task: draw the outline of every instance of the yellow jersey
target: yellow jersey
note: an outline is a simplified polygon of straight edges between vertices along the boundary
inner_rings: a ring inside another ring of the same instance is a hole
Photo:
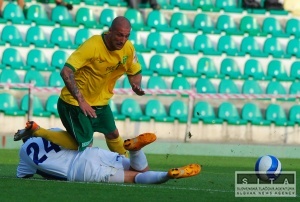
[[[95,35],[88,39],[75,50],[66,61],[65,65],[73,70],[76,83],[79,89],[87,103],[92,106],[98,106],[107,105],[110,99],[113,95],[113,90],[117,80],[124,74],[131,75],[137,74],[141,72],[141,67],[137,59],[134,47],[128,39],[124,46],[121,50],[109,51],[106,46],[103,38],[104,34],[100,35]],[[60,98],[66,102],[72,105],[78,106],[78,102],[71,94],[65,85],[61,92]]]

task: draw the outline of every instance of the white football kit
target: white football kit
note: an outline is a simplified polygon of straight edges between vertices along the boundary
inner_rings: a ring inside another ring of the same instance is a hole
[[[17,170],[17,177],[23,178],[21,177],[31,176],[35,174],[39,174],[46,177],[71,181],[101,182],[109,182],[109,178],[117,172],[120,173],[120,171],[124,172],[122,161],[126,159],[125,157],[116,153],[95,147],[89,147],[81,152],[73,150],[67,150],[51,142],[39,137],[35,137],[27,140],[22,146],[19,153],[20,161]]]

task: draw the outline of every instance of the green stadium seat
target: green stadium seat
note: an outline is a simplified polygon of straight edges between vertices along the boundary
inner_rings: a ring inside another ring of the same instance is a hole
[[[291,18],[287,20],[285,28],[285,33],[289,34],[290,36],[292,35],[296,37],[300,37],[300,20],[296,18]]]
[[[282,46],[277,37],[271,37],[266,39],[263,45],[263,52],[274,57],[275,58],[280,58],[291,57],[285,53],[285,51]]]
[[[42,72],[40,72],[36,70],[27,70],[24,79],[24,83],[31,83],[33,82],[36,87],[43,87],[47,86],[46,81],[45,83],[45,79],[41,73]]]
[[[55,24],[54,22],[50,20],[44,7],[40,4],[31,4],[28,8],[26,18],[27,16],[27,19],[35,23],[38,25],[54,26]]]
[[[166,40],[161,32],[150,32],[147,38],[147,44],[146,46],[148,49],[155,50],[156,53],[172,53],[175,51],[171,49],[170,49],[167,43],[166,44]]]
[[[220,67],[220,74],[224,75],[226,77],[233,79],[244,79],[245,77],[241,72],[240,68],[237,63],[235,59],[231,58],[226,58],[222,60]]]
[[[66,29],[62,27],[57,27],[53,29],[50,36],[50,43],[51,43],[59,47],[59,48],[68,49],[75,49],[79,46],[74,44],[73,43],[73,42],[70,35]]]
[[[220,37],[218,41],[217,48],[218,51],[227,54],[229,56],[243,56],[246,54],[242,52],[239,49],[240,46],[236,43],[232,36],[228,35],[224,35]]]
[[[194,28],[191,21],[188,17],[188,15],[181,12],[176,12],[171,15],[170,23],[170,27],[171,27],[181,32],[197,32],[197,29]]]
[[[287,92],[284,86],[278,81],[271,81],[267,84],[266,89],[266,94],[275,95],[287,95]],[[278,98],[278,100],[285,100],[285,98]]]
[[[141,107],[138,102],[134,99],[130,98],[126,98],[126,100],[125,98],[121,104],[121,114],[126,116],[124,117],[127,117],[131,119],[129,120],[138,121],[150,121],[150,117],[145,115],[144,114],[141,108]]]
[[[290,69],[290,76],[292,79],[296,79],[300,80],[300,61],[294,61],[291,66]]]
[[[5,49],[4,50],[2,54],[2,61],[1,63],[5,66],[7,66],[14,69],[26,69],[20,52],[18,49],[10,47]]]
[[[240,46],[240,51],[251,56],[256,57],[268,57],[268,54],[264,53],[261,49],[258,43],[255,38],[256,37],[251,36],[247,36],[242,39]]]
[[[153,75],[153,71],[148,68],[145,62],[143,55],[140,53],[136,53],[137,58],[139,63],[141,66],[142,70],[142,74],[145,75]]]
[[[251,36],[264,36],[267,34],[262,32],[261,28],[256,18],[252,16],[248,15],[243,17],[242,16],[240,23],[239,29],[245,33],[247,33]]]
[[[224,78],[224,75],[221,75],[218,71],[213,60],[211,58],[207,57],[203,57],[198,60],[196,73],[206,77],[209,78]]]
[[[269,34],[274,37],[286,37],[290,35],[288,34],[286,34],[283,29],[278,20],[274,17],[265,17],[262,23],[262,31],[265,33]]]
[[[18,104],[18,102],[16,98],[11,94],[7,93],[0,93],[0,111],[4,113],[5,115],[14,116],[25,116],[25,111],[21,110]]]
[[[115,10],[113,9],[108,8],[104,8],[100,14],[99,20],[99,24],[109,27],[110,27],[112,22],[117,16],[117,14]]]
[[[32,26],[31,28],[30,26],[26,33],[26,42],[33,45],[38,48],[52,48],[55,46],[52,44],[50,44],[46,36],[46,35],[40,26]]]
[[[150,77],[147,83],[147,88],[150,89],[163,90],[168,89],[168,87],[166,81],[160,76],[154,76]]]
[[[174,77],[171,84],[171,89],[176,90],[191,90],[191,85],[189,81],[188,81],[186,77],[180,77],[176,76],[178,77]]]
[[[2,30],[1,35],[1,41],[8,43],[12,46],[16,46],[27,47],[29,46],[29,43],[25,42],[23,39],[22,35],[20,31],[17,27],[18,26],[12,25],[5,25]]]
[[[190,60],[186,57],[181,55],[177,56],[176,56],[173,62],[173,72],[175,72],[178,76],[178,74],[183,76],[190,77],[195,77],[200,76],[200,74],[196,74]]]
[[[300,39],[298,38],[293,38],[295,39],[290,39],[286,47],[286,54],[297,57],[298,58],[300,58]]]
[[[281,60],[272,60],[268,63],[267,70],[267,76],[268,76],[274,79],[281,81],[291,81],[292,79],[292,78],[288,76],[285,65],[283,63]]]
[[[246,121],[249,122],[254,125],[270,125],[271,122],[269,120],[265,120],[263,117],[261,110],[257,104],[253,103],[247,103],[243,105],[241,113],[241,118]]]
[[[80,45],[92,36],[93,36],[93,34],[90,30],[86,28],[81,28],[83,29],[78,29],[76,32],[74,40],[74,44],[79,46]]]
[[[198,8],[199,8],[203,11],[216,12],[220,12],[220,8],[215,7],[214,2],[213,0],[193,0],[193,5]]]
[[[292,82],[292,83],[289,88],[289,94],[296,94],[300,95],[300,82],[299,81],[296,81]]]
[[[245,10],[244,9],[239,7],[238,4],[237,0],[216,0],[215,3],[215,7],[219,8],[225,11],[226,12],[241,13]]]
[[[205,55],[221,55],[221,52],[216,50],[213,44],[213,43],[208,36],[203,34],[204,35],[197,35],[194,41],[194,47],[193,47],[195,51],[200,52],[201,52]]]
[[[62,26],[78,27],[79,25],[79,23],[75,22],[72,15],[65,6],[62,6],[58,5],[52,9],[51,16],[51,20],[56,23],[60,24]]]
[[[27,69],[32,69],[32,68],[39,71],[52,71],[55,69],[51,66],[50,66],[47,60],[47,58],[43,51],[40,49],[32,49],[27,53],[27,57],[26,64],[28,66]]]
[[[67,3],[75,5],[78,5],[83,1],[79,0],[64,0],[65,3]]]
[[[217,18],[216,27],[217,29],[226,33],[227,34],[241,35],[244,34],[242,31],[240,31],[237,24],[234,20],[234,18],[229,15],[223,14],[222,14]]]
[[[127,9],[124,14],[124,18],[125,17],[130,21],[132,28],[132,29],[137,30],[149,31],[150,29],[145,23],[143,16],[139,10],[133,9]]]
[[[169,0],[169,4],[174,7],[178,7],[181,10],[196,10],[198,9],[194,6],[193,5],[191,1],[189,0]]]
[[[125,115],[120,113],[116,104],[113,99],[110,99],[109,101],[109,105],[111,109],[115,120],[125,120],[126,116]]]
[[[245,94],[264,94],[264,92],[260,84],[257,80],[245,80],[242,86],[242,93]]]
[[[124,78],[122,82],[122,88],[131,89],[132,88],[128,78],[128,76],[124,76]]]
[[[216,29],[215,24],[211,17],[208,14],[204,13],[198,13],[195,17],[193,24],[193,27],[198,30],[200,30],[204,33],[216,33],[216,34],[220,33],[220,31]],[[199,36],[201,36],[200,34]]]
[[[270,76],[266,76],[266,75],[263,68],[261,63],[258,60],[254,59],[248,59],[245,64],[244,67],[244,76],[247,78],[251,78],[257,80],[270,80],[271,78]]]
[[[47,99],[45,105],[45,109],[48,113],[49,112],[56,117],[60,117],[59,116],[57,109],[57,104],[59,97],[59,95],[53,94],[54,95],[50,95]]]
[[[194,50],[188,39],[188,37],[182,33],[177,33],[172,36],[170,44],[170,48],[180,52],[182,54],[196,54],[199,52],[196,50]]]
[[[173,116],[175,120],[177,120],[182,123],[186,123],[188,119],[188,108],[187,104],[183,101],[179,100],[176,100],[172,102],[169,109],[169,113],[172,118]],[[197,119],[193,118],[192,121],[193,122],[197,122]]]
[[[131,41],[135,48],[137,52],[149,52],[151,51],[150,48],[146,47],[145,48],[144,41],[141,36],[138,31],[132,30],[130,34],[129,39]]]
[[[51,112],[45,110],[44,106],[40,98],[35,95],[33,95],[32,106],[33,116],[40,117],[49,117],[51,116]],[[28,94],[25,94],[22,98],[20,103],[21,109],[22,110],[28,113],[29,107],[29,99],[30,99]]]
[[[157,31],[170,32],[172,32],[176,29],[171,27],[170,26],[163,12],[162,12],[158,10],[153,10],[148,13],[147,20],[147,26],[151,28],[153,28]]]
[[[150,59],[149,65],[149,69],[153,72],[161,76],[174,76],[177,74],[174,72],[172,72],[170,65],[168,62],[167,57],[166,59],[163,55],[155,54],[157,55],[153,55]]]
[[[107,3],[111,6],[116,7],[127,7],[128,5],[126,1],[122,0],[102,0]]]
[[[235,125],[244,125],[248,122],[246,120],[242,119],[241,118],[238,111],[236,107],[233,103],[229,102],[223,102],[219,105],[218,110],[218,118],[220,118],[227,122],[228,124]]]
[[[89,6],[103,6],[104,5],[104,1],[102,0],[83,0],[84,4],[85,4]]]
[[[266,109],[266,120],[268,120],[275,124],[275,125],[282,126],[288,126],[293,125],[293,122],[289,121],[288,121],[285,110],[284,109],[281,105],[277,104],[269,104]]]
[[[300,105],[293,105],[289,110],[289,121],[291,121],[297,123],[299,126],[300,122]]]
[[[207,78],[198,78],[195,84],[196,92],[199,93],[217,93],[217,91],[213,83]]]
[[[31,22],[30,20],[26,20],[25,16],[20,6],[17,4],[13,2],[9,2],[8,5],[7,3],[3,9],[3,11],[2,15],[4,19],[13,23],[14,24],[25,24],[29,25]]]
[[[55,50],[57,51],[53,52],[51,59],[51,66],[55,67],[56,69],[61,70],[64,66],[64,65],[67,60],[69,56],[69,54],[63,50]]]
[[[21,81],[20,77],[17,72],[13,69],[3,69],[0,74],[0,83],[21,83]]]
[[[80,25],[84,26],[86,28],[94,28],[99,29],[103,27],[104,26],[98,23],[94,14],[93,10],[86,7],[81,7],[76,11],[75,18],[75,22],[76,22]]]
[[[152,99],[148,101],[147,102],[145,106],[145,115],[148,116],[158,122],[174,122],[175,118],[168,115],[165,107],[161,101],[160,100]]]
[[[213,108],[209,102],[204,101],[200,101],[195,104],[193,112],[193,117],[198,119],[199,120],[203,121],[206,124],[222,124],[223,122],[223,120],[217,117]]]
[[[65,84],[60,74],[60,72],[54,71],[56,72],[52,72],[49,77],[49,82],[48,86],[53,87],[64,87],[65,85]]]
[[[238,87],[232,79],[222,79],[219,84],[218,88],[218,92],[222,94],[240,94],[240,91]]]

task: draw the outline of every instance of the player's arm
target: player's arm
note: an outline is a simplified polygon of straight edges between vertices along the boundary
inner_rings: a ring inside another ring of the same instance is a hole
[[[61,71],[61,73],[60,74],[64,82],[66,87],[74,98],[78,101],[79,106],[85,115],[86,116],[96,117],[95,111],[85,100],[76,83],[74,75],[74,71],[69,67],[65,65]]]
[[[138,95],[141,96],[145,94],[146,93],[142,90],[141,85],[142,77],[141,73],[139,73],[135,75],[128,75],[129,82],[131,86],[133,91]]]

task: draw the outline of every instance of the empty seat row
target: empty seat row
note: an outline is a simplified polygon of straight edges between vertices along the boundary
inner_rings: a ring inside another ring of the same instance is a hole
[[[291,126],[295,124],[300,124],[300,105],[293,105],[288,110],[288,115],[282,106],[278,104],[269,104],[267,107],[264,115],[258,105],[254,103],[245,103],[240,111],[237,108],[232,102],[222,102],[215,110],[209,102],[203,101],[198,101],[193,107],[192,123],[196,123],[199,121],[209,124],[217,124],[227,122],[230,124],[245,124],[248,122],[258,125],[267,125],[274,123],[277,125]],[[112,100],[110,100],[110,105],[116,120],[123,120],[127,117],[134,121],[148,121],[151,119],[162,122],[172,122],[175,120],[186,123],[188,116],[188,106],[186,102],[179,100],[173,101],[168,108],[159,100],[155,99],[148,100],[144,107],[136,100],[131,98],[126,98],[120,103],[120,107]],[[29,111],[28,103],[29,95],[25,94],[21,99],[19,104],[18,100],[11,94],[7,93],[0,93],[0,111],[6,115],[15,116],[22,116]],[[54,94],[48,97],[44,104],[39,97],[33,95],[33,116],[50,117],[52,114],[58,117],[57,106],[58,95]]]

